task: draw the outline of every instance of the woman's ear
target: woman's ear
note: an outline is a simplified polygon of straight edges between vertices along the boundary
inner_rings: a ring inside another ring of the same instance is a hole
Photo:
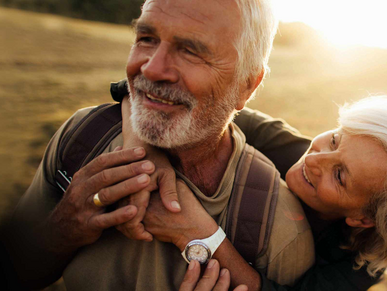
[[[243,109],[246,103],[249,99],[258,86],[260,85],[263,79],[265,73],[265,69],[263,68],[258,76],[254,75],[250,76],[246,82],[246,84],[242,89],[240,93],[240,98],[238,103],[235,109],[239,111]]]
[[[375,225],[375,223],[370,219],[364,216],[355,218],[349,217],[348,216],[345,220],[347,224],[348,225],[352,227],[358,227],[367,228],[374,227]]]

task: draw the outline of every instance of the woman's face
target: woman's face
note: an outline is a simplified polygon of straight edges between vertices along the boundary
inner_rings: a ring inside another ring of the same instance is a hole
[[[379,142],[369,137],[344,134],[340,131],[329,131],[318,136],[313,140],[310,148],[305,154],[288,172],[286,176],[286,181],[291,191],[312,208],[321,214],[321,218],[332,219],[347,217],[355,218],[361,216],[361,209],[365,206],[372,194],[383,189],[387,174],[387,153]]]

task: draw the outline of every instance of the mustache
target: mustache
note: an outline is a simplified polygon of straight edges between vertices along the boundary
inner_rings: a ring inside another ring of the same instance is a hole
[[[142,75],[139,75],[133,78],[133,85],[135,90],[139,93],[139,91],[144,91],[148,93],[159,97],[166,100],[185,105],[187,106],[189,110],[193,109],[197,104],[197,100],[193,94],[187,91],[182,89],[174,84],[170,84],[163,82],[153,82],[149,80]]]

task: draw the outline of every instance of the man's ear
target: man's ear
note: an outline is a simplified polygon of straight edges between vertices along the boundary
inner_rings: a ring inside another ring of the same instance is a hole
[[[248,101],[252,94],[260,84],[262,81],[265,73],[265,69],[263,68],[258,76],[254,75],[251,75],[246,82],[245,86],[242,89],[240,93],[240,98],[235,109],[239,111],[243,109],[247,101]]]
[[[361,217],[346,217],[345,222],[346,220],[347,225],[351,226],[352,227],[358,227],[367,228],[374,227],[375,225],[374,221],[364,216],[359,216]]]

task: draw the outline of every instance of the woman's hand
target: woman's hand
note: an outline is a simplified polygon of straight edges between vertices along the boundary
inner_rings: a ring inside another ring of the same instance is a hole
[[[208,291],[212,290],[217,291],[225,291],[229,290],[230,284],[230,274],[228,270],[223,268],[221,271],[219,264],[217,260],[210,260],[202,277],[200,279],[200,274],[201,270],[200,265],[196,260],[191,261],[185,275],[182,283],[178,291]],[[244,291],[248,290],[247,285],[240,285],[233,290],[235,291]]]

